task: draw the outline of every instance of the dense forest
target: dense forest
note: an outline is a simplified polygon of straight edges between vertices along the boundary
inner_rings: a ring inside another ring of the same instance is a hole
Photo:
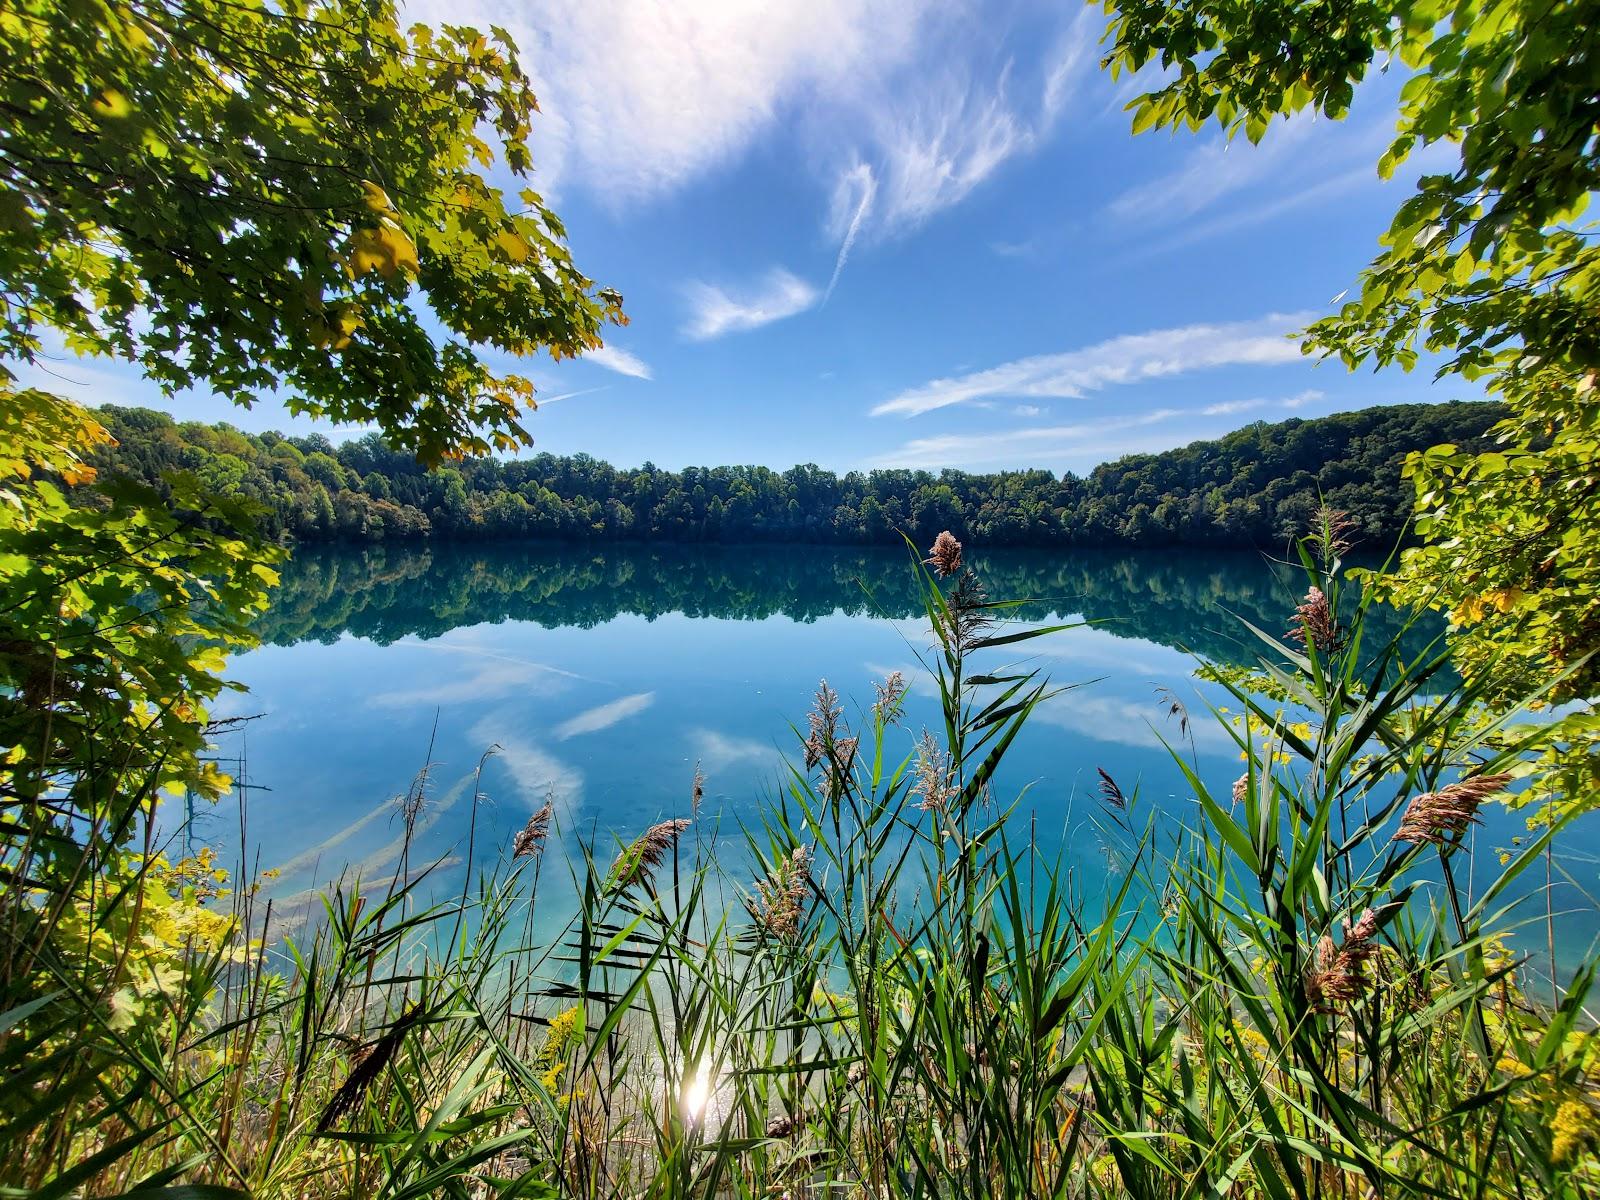
[[[99,414],[117,441],[96,460],[102,470],[158,483],[168,471],[190,471],[210,491],[247,498],[260,506],[265,533],[301,541],[357,541],[423,538],[878,544],[895,542],[901,529],[923,542],[944,528],[988,546],[1137,545],[1286,546],[1323,500],[1351,514],[1358,539],[1377,549],[1400,538],[1415,498],[1400,469],[1407,452],[1442,443],[1485,449],[1485,431],[1505,414],[1495,403],[1384,406],[1319,418],[1255,424],[1218,439],[1163,453],[1133,455],[1098,467],[1085,477],[1032,469],[979,474],[957,471],[874,470],[837,475],[808,464],[780,472],[763,467],[618,469],[586,455],[470,458],[431,473],[374,433],[336,445],[322,436],[251,435],[225,424],[181,423],[153,410],[106,407]]]

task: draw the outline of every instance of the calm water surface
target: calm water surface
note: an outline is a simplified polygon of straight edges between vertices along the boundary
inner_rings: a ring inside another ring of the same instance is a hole
[[[853,714],[872,701],[874,682],[898,669],[912,685],[905,721],[891,748],[908,754],[919,729],[938,720],[930,680],[917,661],[930,648],[904,553],[810,548],[576,548],[522,546],[299,550],[260,629],[264,646],[233,661],[231,674],[251,690],[226,702],[229,713],[260,714],[224,751],[244,758],[247,860],[283,871],[271,886],[280,912],[304,903],[308,890],[343,873],[384,881],[399,867],[400,831],[394,800],[431,761],[430,799],[419,824],[410,863],[440,861],[435,887],[460,888],[474,816],[473,772],[487,749],[472,839],[478,866],[491,865],[546,795],[554,797],[563,839],[596,838],[607,850],[664,817],[687,815],[696,763],[708,777],[700,827],[731,876],[745,869],[741,830],[782,787],[783,765],[819,680],[826,679]],[[1237,749],[1204,705],[1227,700],[1192,677],[1196,653],[1224,662],[1251,662],[1260,645],[1240,622],[1283,630],[1300,582],[1254,555],[1006,552],[982,555],[973,563],[994,597],[1039,597],[1030,619],[1087,619],[1094,624],[1024,644],[1025,661],[1072,688],[1047,703],[1013,749],[997,791],[1002,800],[1024,794],[1018,811],[1047,855],[1060,854],[1092,896],[1113,868],[1096,829],[1098,767],[1170,820],[1188,819],[1191,794],[1165,740],[1222,796],[1242,769]],[[1569,886],[1562,942],[1578,950],[1596,933],[1593,907]],[[198,835],[238,853],[238,814],[227,805],[199,813]],[[1568,840],[1564,866],[1586,887],[1595,881],[1594,834],[1580,828]],[[572,889],[564,868],[552,867],[541,882],[540,907],[554,919]],[[1520,817],[1494,812],[1478,843],[1504,844],[1523,829]],[[1191,711],[1188,738],[1167,713],[1166,693]],[[995,650],[986,668],[1019,661]]]

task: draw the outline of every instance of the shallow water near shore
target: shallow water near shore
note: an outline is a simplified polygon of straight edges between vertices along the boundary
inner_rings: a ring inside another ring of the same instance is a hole
[[[266,892],[286,923],[304,913],[316,888],[340,876],[380,881],[436,863],[425,885],[432,896],[459,894],[470,862],[482,870],[508,854],[511,838],[548,796],[557,811],[556,843],[593,840],[602,859],[656,821],[689,814],[697,764],[707,784],[692,834],[732,882],[750,875],[744,829],[781,793],[813,693],[825,678],[854,718],[874,699],[873,683],[898,670],[910,685],[904,719],[885,746],[887,757],[910,755],[919,730],[938,721],[933,682],[918,662],[930,648],[905,553],[804,547],[606,548],[522,546],[301,548],[288,565],[270,611],[257,623],[264,645],[234,660],[229,673],[250,691],[225,697],[221,715],[260,715],[222,743],[223,764],[246,781],[247,805],[201,806],[189,835],[237,858],[242,838],[245,874],[278,869]],[[1066,689],[1044,703],[1012,750],[994,789],[998,803],[1016,802],[1013,836],[1069,870],[1081,896],[1103,897],[1118,868],[1100,832],[1099,769],[1170,827],[1192,819],[1192,798],[1175,752],[1221,797],[1243,769],[1237,747],[1207,705],[1229,703],[1221,688],[1194,679],[1195,656],[1246,664],[1265,648],[1243,623],[1282,631],[1303,581],[1260,555],[1170,551],[1137,553],[996,551],[975,555],[973,565],[995,598],[1033,597],[1023,619],[1089,623],[991,656],[984,667],[1036,666]],[[1593,906],[1563,871],[1593,894],[1597,841],[1588,822],[1565,835],[1557,862],[1558,960],[1583,951],[1600,928]],[[553,937],[572,910],[573,880],[557,849],[542,870],[536,924]],[[1522,816],[1493,807],[1475,836],[1488,873],[1494,848],[1525,832]],[[430,782],[407,855],[396,799],[426,765]],[[1529,954],[1542,954],[1543,924],[1520,940]],[[1542,897],[1523,915],[1543,918]]]

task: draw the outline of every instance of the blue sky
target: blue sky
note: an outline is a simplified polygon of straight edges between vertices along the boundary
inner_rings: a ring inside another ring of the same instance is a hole
[[[1358,373],[1304,359],[1283,334],[1324,313],[1354,281],[1416,173],[1381,184],[1374,166],[1392,128],[1397,76],[1369,81],[1346,122],[1279,121],[1259,148],[1204,133],[1130,135],[1125,103],[1137,89],[1098,70],[1102,12],[1057,1],[927,5],[916,0],[692,0],[412,0],[406,16],[510,28],[544,111],[533,132],[536,183],[565,219],[579,267],[624,294],[632,323],[579,363],[521,362],[544,402],[529,424],[541,450],[600,456],[621,465],[815,462],[840,470],[881,466],[1084,469],[1122,453],[1169,448],[1249,423],[1406,401],[1471,398],[1459,381],[1435,387],[1428,371]],[[270,404],[245,412],[205,394],[164,399],[123,369],[61,357],[25,378],[92,402],[140,403],[252,429],[317,429]]]

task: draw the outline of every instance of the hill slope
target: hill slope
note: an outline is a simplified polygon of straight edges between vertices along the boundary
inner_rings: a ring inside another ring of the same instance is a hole
[[[1209,545],[1282,547],[1302,529],[1321,498],[1350,513],[1368,548],[1384,549],[1403,533],[1413,496],[1399,469],[1407,452],[1440,443],[1478,444],[1503,411],[1492,403],[1383,406],[1319,418],[1255,424],[1218,439],[1163,453],[1131,456],[1098,467],[1085,478],[1032,469],[985,474],[891,470],[835,474],[807,465],[780,472],[763,467],[617,469],[586,455],[471,460],[430,474],[373,435],[335,446],[322,436],[248,435],[226,424],[180,423],[151,410],[107,407],[100,412],[119,444],[101,455],[102,469],[156,482],[169,470],[189,470],[214,489],[257,501],[268,533],[306,541],[377,540],[400,538],[618,540],[705,542],[895,543],[901,529],[923,542],[943,528],[986,545]]]

